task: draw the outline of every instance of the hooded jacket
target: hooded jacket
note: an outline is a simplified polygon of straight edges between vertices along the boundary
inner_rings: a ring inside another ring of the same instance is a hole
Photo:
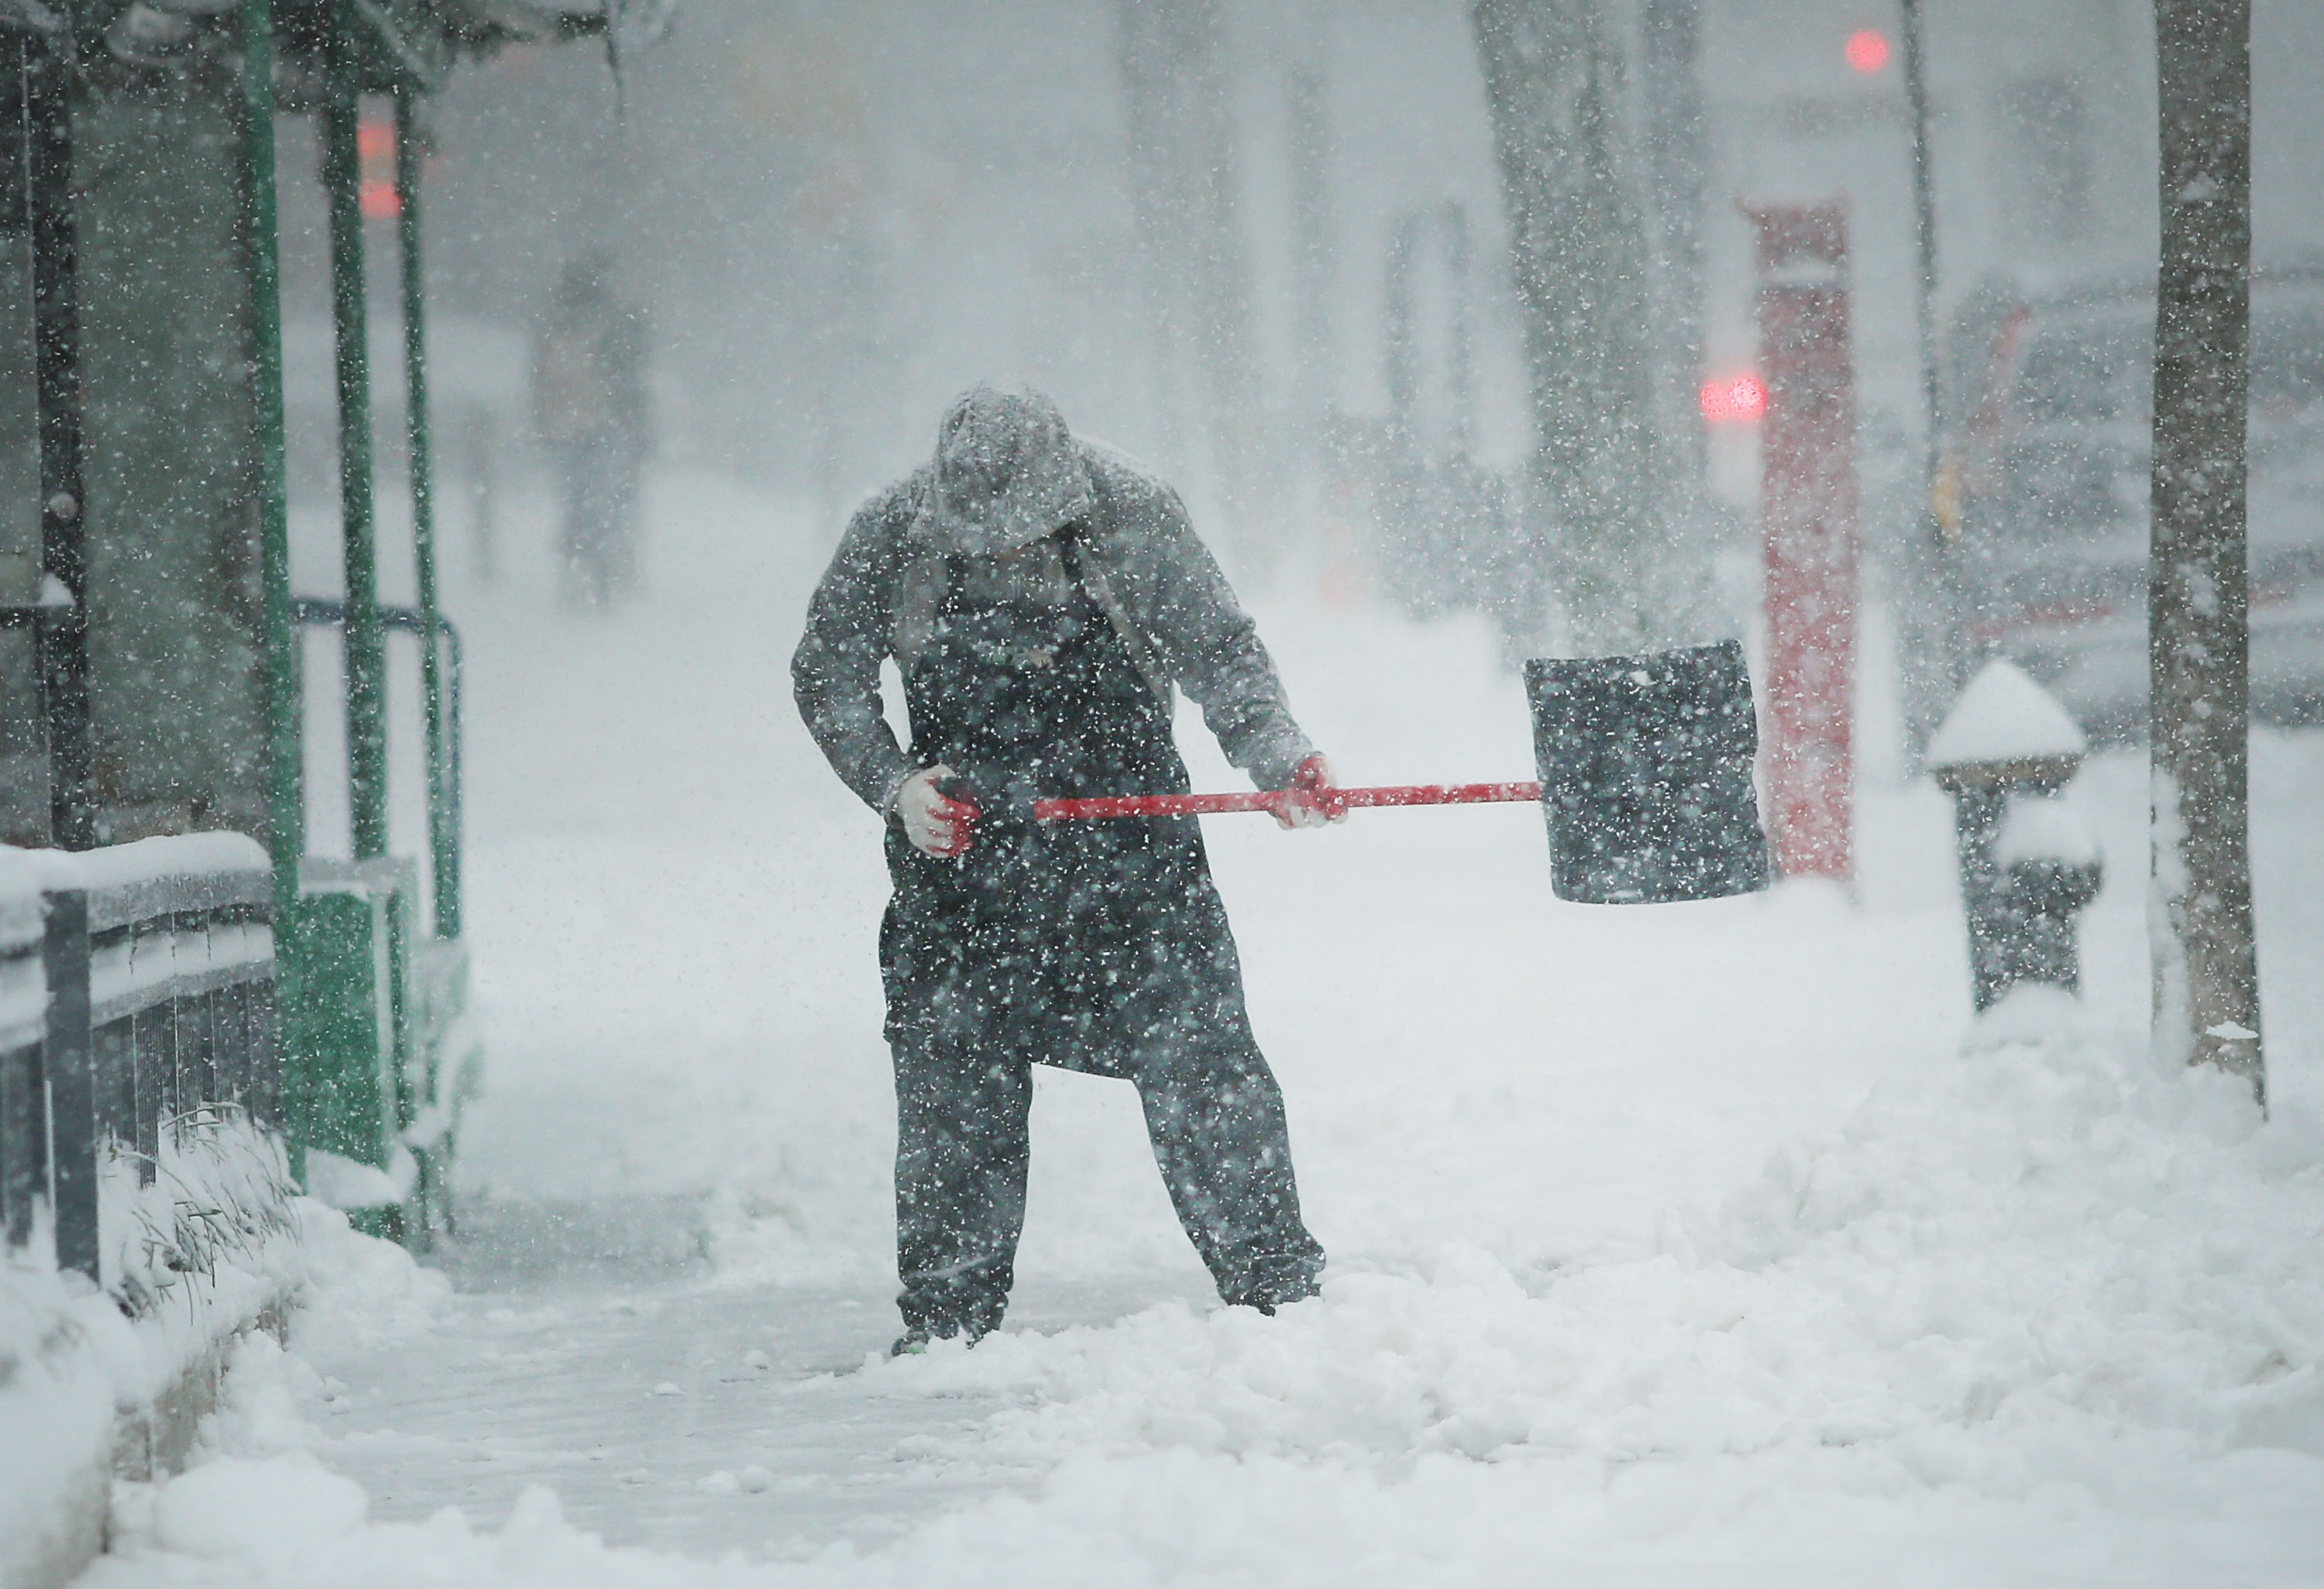
[[[1196,703],[1229,760],[1263,788],[1285,788],[1312,748],[1292,716],[1277,669],[1173,489],[1112,449],[1076,438],[1067,443],[1088,475],[1087,511],[1074,524],[1084,587],[1106,614],[1146,680],[1167,702],[1173,686]],[[855,513],[810,602],[806,631],[791,663],[795,699],[809,730],[847,786],[876,810],[886,812],[899,784],[919,768],[898,744],[882,714],[879,670],[890,656],[908,669],[932,636],[950,575],[940,535],[936,463],[931,462],[881,493]]]

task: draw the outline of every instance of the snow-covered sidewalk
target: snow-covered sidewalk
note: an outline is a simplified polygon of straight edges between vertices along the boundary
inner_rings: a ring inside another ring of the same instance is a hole
[[[659,577],[690,598],[592,629],[522,608],[472,627],[478,969],[492,1022],[490,1086],[466,1138],[475,1189],[512,1220],[549,1200],[672,1213],[614,1248],[664,1254],[667,1268],[592,1269],[578,1247],[492,1265],[482,1225],[456,1295],[386,1252],[326,1285],[290,1355],[250,1345],[210,1463],[161,1490],[90,1584],[2311,1584],[2324,1578],[2324,734],[2262,735],[2256,859],[2276,1115],[2266,1126],[2222,1077],[2158,1074],[2144,1058],[2143,770],[2135,757],[2099,757],[2070,796],[2103,836],[2110,878],[2085,928],[2086,999],[2017,1001],[1972,1030],[1945,802],[1927,788],[1865,790],[1857,897],[1810,888],[1702,906],[1595,910],[1551,901],[1538,815],[1521,809],[1370,814],[1321,836],[1222,819],[1209,829],[1262,1041],[1284,1082],[1309,1219],[1333,1257],[1324,1297],[1269,1319],[1215,1307],[1161,1194],[1129,1088],[1081,1076],[1042,1076],[1020,1308],[996,1339],[887,1363],[889,1091],[872,944],[882,889],[873,827],[817,762],[791,716],[780,670],[820,546],[784,541],[749,499],[697,486],[662,496]],[[1290,602],[1261,615],[1305,722],[1351,781],[1526,775],[1523,703],[1478,633]]]

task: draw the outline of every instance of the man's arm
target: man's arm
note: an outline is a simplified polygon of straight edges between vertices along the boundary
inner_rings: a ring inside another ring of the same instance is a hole
[[[861,509],[851,522],[810,601],[806,629],[791,663],[795,701],[808,729],[844,783],[877,812],[887,814],[898,786],[916,769],[899,744],[882,713],[880,673],[889,650],[896,543],[888,519],[892,498],[884,496]]]
[[[1293,717],[1275,664],[1214,559],[1194,531],[1177,494],[1157,482],[1139,480],[1120,505],[1136,519],[1121,555],[1135,563],[1130,615],[1151,633],[1178,686],[1197,706],[1230,762],[1250,772],[1259,788],[1288,788],[1296,769],[1314,751]]]

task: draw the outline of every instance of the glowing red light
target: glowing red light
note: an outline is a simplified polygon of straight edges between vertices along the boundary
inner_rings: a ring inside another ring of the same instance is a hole
[[[1851,33],[1844,44],[1844,54],[1849,65],[1858,72],[1868,75],[1877,73],[1886,66],[1890,58],[1890,45],[1885,35],[1875,30],[1866,29]]]
[[[1711,424],[1752,424],[1764,418],[1767,402],[1767,392],[1764,382],[1755,374],[1746,373],[1736,375],[1715,377],[1703,383],[1699,391],[1699,407],[1705,420]]]
[[[390,180],[365,177],[359,185],[360,213],[366,219],[388,219],[401,215],[401,196],[394,182]]]
[[[380,220],[393,218],[401,214],[401,198],[395,182],[396,137],[392,124],[382,116],[366,116],[358,123],[357,141],[360,171],[359,196],[361,213],[367,219]]]

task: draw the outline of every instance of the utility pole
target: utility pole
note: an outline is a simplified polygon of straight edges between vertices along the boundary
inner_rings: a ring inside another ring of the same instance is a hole
[[[1923,0],[1899,0],[1903,81],[1908,125],[1916,256],[1914,308],[1921,370],[1924,434],[1923,489],[1916,525],[1919,601],[1923,610],[1907,621],[1908,643],[1904,660],[1906,730],[1909,752],[1914,762],[1967,679],[1969,659],[1964,643],[1965,603],[1957,509],[1939,510],[1944,445],[1936,314],[1938,256]]]
[[[2248,845],[2248,621],[2246,427],[2247,408],[2251,259],[2250,0],[2157,0],[2161,234],[2153,388],[2149,618],[2153,1039],[2160,1053],[2190,1063],[2209,1063],[2247,1078],[2263,1106],[2265,1094]]]

